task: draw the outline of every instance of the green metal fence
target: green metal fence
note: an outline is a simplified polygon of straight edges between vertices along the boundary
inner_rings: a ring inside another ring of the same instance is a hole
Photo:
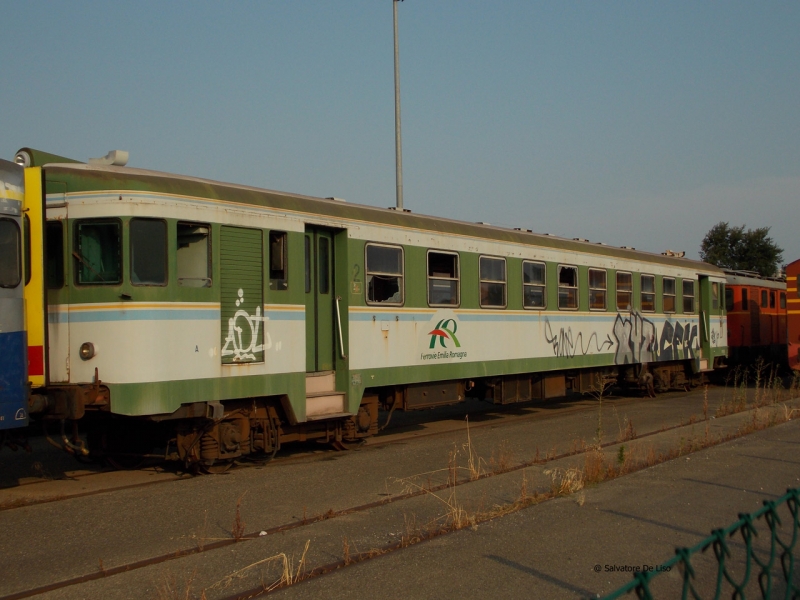
[[[639,599],[651,600],[656,597],[652,591],[654,580],[676,567],[681,579],[681,599],[720,598],[724,591],[730,593],[730,597],[745,600],[748,592],[760,592],[762,598],[800,598],[800,573],[797,568],[794,551],[798,538],[800,518],[798,507],[800,503],[800,489],[788,489],[786,494],[775,501],[764,501],[764,507],[753,513],[739,515],[739,520],[726,528],[714,530],[710,536],[691,548],[677,548],[675,556],[650,572],[636,572],[632,581],[602,599],[613,600],[634,591]],[[691,559],[698,553],[703,553],[712,547],[717,564],[715,583],[696,577],[696,570]],[[739,532],[744,546],[742,561],[732,570],[731,539]],[[770,537],[757,549],[755,545],[760,523],[765,523]],[[777,511],[785,503],[792,521],[784,525]],[[713,586],[715,590],[712,597],[706,589]],[[675,589],[668,597],[675,597]],[[702,596],[699,589],[702,585],[703,591]],[[778,565],[782,576],[778,574]]]

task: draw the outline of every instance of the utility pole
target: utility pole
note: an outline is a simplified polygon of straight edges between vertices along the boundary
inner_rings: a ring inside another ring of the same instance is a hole
[[[397,3],[403,0],[392,0],[393,6],[394,48],[394,73],[395,95],[395,128],[396,162],[396,210],[403,211],[402,159],[401,124],[400,97],[399,64],[399,50],[398,35],[397,12]]]

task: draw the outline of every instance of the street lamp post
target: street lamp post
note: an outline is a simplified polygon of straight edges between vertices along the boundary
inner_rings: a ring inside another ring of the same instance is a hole
[[[395,95],[395,125],[396,159],[396,210],[403,211],[402,157],[401,127],[400,94],[399,67],[399,49],[398,36],[397,13],[397,3],[403,0],[392,0],[393,4],[394,49],[394,73]]]

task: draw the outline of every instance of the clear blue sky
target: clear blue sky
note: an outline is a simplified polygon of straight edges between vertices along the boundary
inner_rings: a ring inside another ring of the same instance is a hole
[[[405,206],[415,212],[530,229],[659,252],[673,248],[695,258],[704,232],[721,220],[751,228],[769,226],[788,263],[800,256],[800,2],[540,2],[517,0],[407,0],[399,4]],[[395,202],[392,0],[274,0],[254,2],[4,2],[0,54],[1,158],[12,159],[17,148],[28,146],[84,160],[117,148],[131,151],[130,165],[379,206],[392,206]]]

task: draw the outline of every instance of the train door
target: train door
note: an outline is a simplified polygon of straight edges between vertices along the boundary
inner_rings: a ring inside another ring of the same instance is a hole
[[[70,383],[70,346],[69,299],[70,287],[67,283],[71,272],[70,265],[74,257],[69,249],[70,240],[67,225],[66,185],[61,182],[46,181],[46,196],[47,200],[45,231],[45,271],[47,318],[47,335],[46,342],[47,350],[45,367],[48,384],[61,383]]]
[[[305,234],[305,300],[306,322],[306,372],[330,371],[334,369],[335,335],[334,322],[335,300],[333,274],[333,233],[328,230],[307,226]]]
[[[699,295],[700,337],[701,353],[699,370],[705,370],[711,368],[713,363],[710,359],[712,355],[711,348],[712,344],[711,335],[711,315],[719,309],[719,284],[716,282],[711,282],[708,276],[699,275]]]
[[[696,368],[701,371],[713,369],[717,358],[727,357],[727,343],[725,332],[727,325],[725,315],[725,308],[723,300],[725,283],[723,279],[713,280],[707,276],[699,275],[700,305],[701,355]]]
[[[27,404],[27,341],[24,323],[24,273],[22,207],[24,183],[24,169],[16,164],[0,160],[0,430],[28,425]]]

